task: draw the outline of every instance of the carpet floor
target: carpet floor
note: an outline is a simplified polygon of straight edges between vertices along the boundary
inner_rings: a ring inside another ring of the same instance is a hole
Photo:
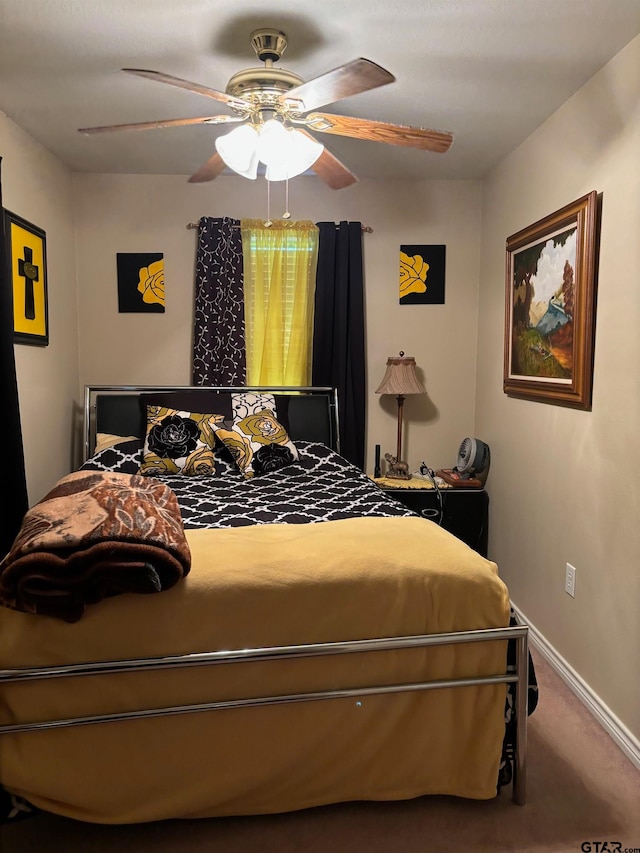
[[[165,822],[130,826],[102,826],[82,823],[42,813],[12,825],[0,826],[0,850],[4,853],[39,851],[67,853],[102,853],[107,850],[140,853],[190,853],[194,851],[222,851],[229,853],[428,853],[475,851],[479,853],[563,853],[567,851],[640,851],[640,773],[545,661],[533,652],[541,695],[538,707],[530,719],[527,776],[527,802],[523,807],[512,804],[510,787],[492,801],[470,801],[447,797],[427,797],[401,802],[341,804],[281,815]]]

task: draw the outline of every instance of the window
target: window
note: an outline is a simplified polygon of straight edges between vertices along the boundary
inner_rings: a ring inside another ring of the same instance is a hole
[[[247,370],[246,383],[250,386],[303,386],[311,384],[311,371],[315,285],[318,245],[318,228],[312,222],[290,222],[285,220],[273,223],[267,228],[261,220],[242,220],[244,276],[245,326]]]

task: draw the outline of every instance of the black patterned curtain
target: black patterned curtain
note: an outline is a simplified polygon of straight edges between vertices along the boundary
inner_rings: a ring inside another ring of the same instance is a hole
[[[317,223],[319,230],[318,263],[316,284],[312,381],[314,385],[336,387],[338,395],[341,454],[351,462],[364,470],[365,460],[365,435],[366,401],[364,302],[362,228],[361,223],[343,221],[338,224],[330,222]]]
[[[28,506],[28,501],[24,459],[13,341],[13,303],[4,230],[1,177],[0,175],[0,408],[2,412],[3,450],[3,465],[2,488],[3,499],[2,522],[0,526],[0,559],[8,552],[17,534]]]
[[[199,222],[196,267],[196,282],[193,361],[193,385],[242,386],[246,380],[245,332],[243,285],[243,264],[242,241],[239,220],[225,217],[220,218],[202,217]]]

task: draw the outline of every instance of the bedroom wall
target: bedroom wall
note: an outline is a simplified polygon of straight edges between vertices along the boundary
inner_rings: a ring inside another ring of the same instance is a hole
[[[640,292],[638,285],[640,257],[640,38],[636,38],[490,175],[484,186],[476,409],[476,428],[492,446],[490,547],[517,605],[567,663],[603,701],[605,714],[610,713],[627,727],[630,740],[640,756],[640,684],[637,675],[640,658],[640,523],[640,444],[636,437],[640,420],[639,345]],[[592,412],[507,398],[502,392],[505,238],[595,188],[603,197]],[[575,600],[564,592],[566,561],[577,567]]]
[[[290,182],[289,206],[294,219],[360,221],[374,230],[364,235],[368,380],[368,470],[373,473],[374,445],[380,443],[383,453],[396,450],[397,406],[395,398],[380,398],[374,391],[383,377],[387,357],[402,351],[415,356],[429,394],[406,399],[403,456],[414,469],[424,458],[434,467],[454,465],[460,439],[473,431],[480,224],[480,184],[476,182],[437,182],[365,181],[336,193],[312,177],[299,177]],[[267,217],[266,182],[223,175],[211,184],[191,185],[184,176],[74,174],[79,298],[81,383],[92,384],[190,384],[196,232],[185,227],[202,216]],[[165,252],[166,314],[119,314],[117,302],[116,252]],[[447,247],[446,294],[444,305],[399,306],[398,301],[399,247],[403,244],[444,243]],[[280,216],[285,209],[284,184],[277,184],[271,190],[271,217]]]
[[[0,149],[4,207],[43,229],[46,235],[49,307],[49,345],[45,347],[16,344],[14,348],[19,391],[27,483],[30,503],[38,501],[59,478],[70,471],[73,455],[70,438],[79,403],[78,390],[78,326],[75,260],[73,191],[70,170],[2,113],[0,113]]]

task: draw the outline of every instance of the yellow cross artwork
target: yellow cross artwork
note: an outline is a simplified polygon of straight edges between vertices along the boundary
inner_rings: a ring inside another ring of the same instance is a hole
[[[400,245],[399,299],[400,304],[444,304],[445,276],[445,263],[446,247],[442,245]]]
[[[14,334],[14,342],[18,343],[45,346],[49,344],[46,248],[46,235],[44,231],[10,211],[4,211],[5,229],[11,274],[13,304]]]

